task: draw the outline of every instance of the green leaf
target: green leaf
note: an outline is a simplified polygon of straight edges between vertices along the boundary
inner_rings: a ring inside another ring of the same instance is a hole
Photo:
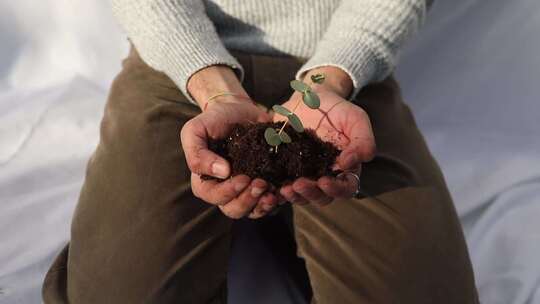
[[[287,143],[287,144],[292,142],[292,140],[290,136],[283,130],[279,135],[281,140],[283,143]]]
[[[303,132],[304,130],[304,128],[301,121],[297,115],[295,114],[291,114],[293,115],[288,116],[289,122],[294,129],[298,132]]]
[[[320,106],[320,100],[318,96],[315,92],[311,91],[308,91],[303,94],[303,101],[306,105],[312,109],[318,109]]]
[[[280,137],[274,128],[267,128],[265,131],[264,136],[267,143],[271,146],[279,146],[281,143],[282,142]]]
[[[295,90],[300,92],[304,92],[310,89],[310,87],[306,84],[298,80],[293,80],[290,82],[290,86]]]
[[[315,75],[311,75],[311,79],[314,83],[318,83],[319,84],[323,83],[325,79],[325,75],[323,74],[313,74]]]
[[[288,116],[293,113],[286,108],[280,105],[274,105],[272,108],[274,112],[275,112],[284,116]]]

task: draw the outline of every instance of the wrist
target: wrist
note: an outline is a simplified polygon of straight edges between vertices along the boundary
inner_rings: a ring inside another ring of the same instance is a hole
[[[210,99],[221,102],[246,102],[251,100],[233,70],[230,67],[222,65],[213,65],[195,72],[189,79],[187,85],[188,92],[197,103],[201,109],[205,109],[208,105]]]
[[[346,99],[350,96],[353,90],[353,83],[351,77],[342,69],[337,67],[331,66],[322,66],[310,70],[306,72],[301,80],[307,83],[315,90],[327,90],[332,92]],[[316,74],[324,74],[325,78],[324,82],[320,84],[311,82],[311,76]]]
[[[248,102],[254,105],[256,105],[256,104],[249,96],[245,95],[241,95],[230,92],[220,92],[206,99],[206,103],[201,105],[201,108],[203,112],[205,112],[209,106],[210,104],[217,103],[235,103],[239,104]]]

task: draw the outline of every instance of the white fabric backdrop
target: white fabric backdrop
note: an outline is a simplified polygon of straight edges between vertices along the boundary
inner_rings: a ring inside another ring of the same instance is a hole
[[[406,51],[398,73],[406,98],[410,103],[434,153],[442,167],[466,232],[482,303],[540,303],[540,199],[540,55],[540,0],[507,1],[503,0],[478,1],[470,0],[437,1],[428,24],[415,43]]]
[[[425,28],[405,52],[397,72],[406,98],[412,107],[431,148],[443,168],[466,232],[482,302],[486,304],[508,304],[540,303],[540,198],[540,92],[538,88],[540,76],[540,0],[459,0],[436,2]],[[86,161],[98,141],[98,126],[109,84],[120,67],[120,61],[127,51],[127,42],[111,17],[107,1],[31,0],[0,0],[0,304],[40,303],[39,290],[43,276],[53,257],[69,237],[69,223],[82,181]],[[263,276],[256,272],[261,263],[242,254],[245,250],[239,247],[231,261],[234,270],[231,274],[231,303],[298,303],[294,290],[287,289],[280,273],[268,263]],[[271,260],[263,245],[255,243],[257,259]],[[243,244],[257,241],[252,235],[245,235]]]

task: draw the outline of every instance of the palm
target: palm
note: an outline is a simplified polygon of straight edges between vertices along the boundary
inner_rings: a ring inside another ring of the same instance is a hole
[[[319,109],[314,110],[303,104],[299,105],[295,112],[302,122],[305,128],[313,129],[322,140],[332,143],[344,152],[359,148],[364,150],[367,146],[370,150],[373,145],[373,135],[367,114],[359,107],[345,100],[339,96],[329,91],[317,92],[321,100],[321,104]],[[294,94],[291,99],[282,105],[291,110],[294,109],[298,101],[301,97],[300,94]],[[278,115],[274,115],[274,121],[282,121],[285,117]],[[339,168],[343,170],[351,168]],[[363,147],[356,147],[359,145]]]
[[[244,102],[231,103],[221,102],[210,107],[204,112],[195,118],[200,123],[204,126],[205,133],[213,138],[222,138],[229,134],[230,131],[235,124],[244,124],[249,122],[253,123],[258,122],[265,122],[270,120],[269,115],[252,103]]]

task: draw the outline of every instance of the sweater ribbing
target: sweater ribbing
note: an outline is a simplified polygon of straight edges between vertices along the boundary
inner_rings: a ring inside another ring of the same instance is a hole
[[[155,69],[166,73],[191,101],[186,86],[190,76],[202,68],[216,64],[228,65],[235,70],[242,80],[244,70],[228,50],[239,50],[255,54],[288,55],[306,58],[306,62],[296,75],[298,79],[307,71],[315,67],[329,65],[338,67],[347,72],[353,81],[354,89],[351,98],[366,84],[383,79],[390,74],[395,66],[399,50],[405,42],[418,28],[424,20],[426,9],[426,0],[213,0],[112,0],[114,14],[145,62]]]

